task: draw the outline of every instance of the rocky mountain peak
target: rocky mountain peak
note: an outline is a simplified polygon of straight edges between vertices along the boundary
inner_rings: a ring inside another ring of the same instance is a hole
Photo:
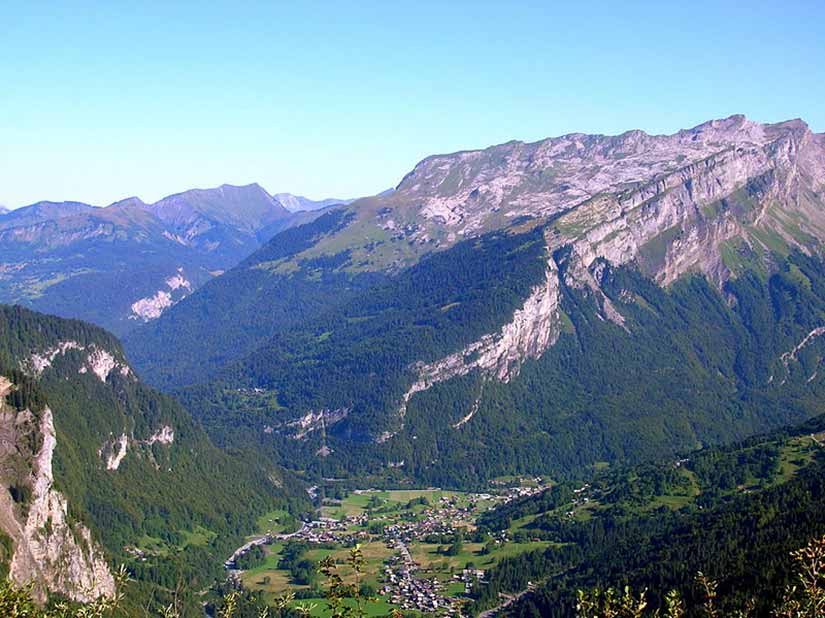
[[[511,142],[483,149],[429,157],[420,162],[399,184],[394,200],[413,210],[412,214],[429,224],[426,233],[431,237],[439,228],[455,238],[488,230],[521,216],[550,217],[577,207],[601,194],[615,194],[651,183],[732,150],[737,152],[736,159],[743,159],[773,143],[788,139],[798,142],[811,134],[803,122],[795,120],[766,126],[736,114],[724,119],[713,120],[671,135],[652,135],[636,130],[613,136],[574,133],[530,143]],[[778,161],[778,152],[763,154]],[[812,162],[820,155],[807,155]],[[744,175],[738,181],[746,183]]]
[[[141,209],[146,207],[147,205],[142,199],[136,196],[131,196],[115,202],[109,205],[107,208],[116,209]]]
[[[208,189],[194,189],[169,196],[147,207],[154,214],[166,223],[176,227],[189,226],[204,218],[217,222],[230,223],[244,230],[253,231],[289,214],[287,210],[258,184],[239,186],[225,184],[216,188]]]
[[[42,201],[8,212],[0,225],[0,229],[40,224],[44,222],[81,214],[86,214],[94,211],[95,207],[85,203],[70,201],[58,202]]]
[[[429,156],[420,162],[404,177],[393,192],[355,201],[350,207],[355,219],[345,229],[312,247],[306,257],[340,252],[342,245],[348,249],[351,263],[356,270],[398,270],[416,262],[423,254],[447,248],[460,240],[509,226],[526,218],[541,221],[564,217],[577,220],[575,234],[561,234],[568,242],[613,217],[603,209],[608,202],[616,213],[638,205],[680,185],[691,200],[694,212],[715,208],[714,203],[739,191],[746,191],[751,208],[725,214],[726,221],[743,229],[754,223],[767,226],[772,217],[756,217],[755,202],[803,208],[802,234],[787,232],[794,225],[786,221],[778,235],[795,247],[807,244],[801,237],[824,238],[825,231],[818,229],[821,212],[807,203],[825,187],[825,149],[821,138],[813,134],[801,119],[763,125],[740,115],[713,120],[667,135],[652,135],[636,128],[618,135],[573,133],[532,142],[512,141],[482,149]],[[697,185],[705,189],[696,195]],[[796,201],[791,194],[803,196]]]
[[[195,189],[172,195],[150,205],[135,196],[117,201],[103,208],[77,202],[39,202],[3,215],[0,221],[0,300],[10,303],[20,303],[48,312],[89,320],[122,333],[131,328],[137,319],[143,320],[174,304],[183,294],[169,289],[169,278],[183,268],[191,291],[213,277],[238,263],[279,231],[301,220],[311,220],[313,214],[294,216],[257,183],[243,186],[225,185],[209,189]],[[113,300],[103,308],[97,299],[102,296]]]

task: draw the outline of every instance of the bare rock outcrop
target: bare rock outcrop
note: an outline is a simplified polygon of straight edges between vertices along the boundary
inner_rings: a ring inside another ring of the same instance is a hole
[[[514,312],[512,319],[496,333],[486,335],[462,349],[442,359],[429,364],[419,363],[415,368],[418,378],[403,395],[398,417],[403,418],[410,400],[415,394],[429,389],[436,384],[478,370],[487,378],[507,382],[518,374],[522,362],[529,358],[537,358],[551,345],[555,342],[560,332],[559,285],[558,269],[553,259],[548,259],[544,281],[535,287],[522,306]],[[478,409],[478,401],[472,410],[457,426],[462,425],[469,421]],[[385,432],[376,439],[380,444],[393,436],[395,432]]]
[[[35,377],[40,377],[47,369],[51,368],[56,360],[71,351],[76,351],[84,353],[85,357],[77,370],[81,375],[90,372],[102,382],[106,382],[112,372],[117,372],[121,375],[134,377],[130,368],[124,361],[120,360],[111,352],[95,344],[82,345],[76,341],[66,340],[44,350],[31,354],[28,360],[21,363],[22,369]]]
[[[131,304],[132,312],[129,319],[147,322],[159,318],[163,312],[193,291],[193,284],[184,276],[183,269],[179,267],[176,272],[165,280],[165,288],[159,289],[154,295],[141,298]]]
[[[36,414],[28,410],[16,411],[4,406],[0,416],[0,459],[3,463],[2,480],[7,487],[11,485],[20,502],[12,500],[12,491],[0,491],[0,528],[12,539],[14,550],[10,570],[10,578],[19,585],[33,584],[36,596],[44,600],[47,593],[58,593],[76,601],[89,601],[102,596],[112,596],[115,591],[115,582],[102,550],[92,537],[88,528],[80,522],[70,520],[66,498],[55,489],[52,465],[56,439],[52,411],[47,407]],[[34,452],[21,451],[20,445],[38,444]],[[5,380],[1,387],[7,390],[13,387]]]

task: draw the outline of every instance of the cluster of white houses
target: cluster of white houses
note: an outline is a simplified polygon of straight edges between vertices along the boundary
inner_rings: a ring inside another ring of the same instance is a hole
[[[299,530],[290,534],[268,535],[251,540],[235,551],[225,564],[230,573],[237,574],[236,560],[256,546],[271,543],[275,540],[298,539],[310,544],[333,543],[346,546],[368,541],[373,537],[367,529],[370,524],[388,524],[381,528],[381,538],[394,553],[386,562],[383,569],[383,585],[381,592],[390,603],[404,610],[453,616],[462,615],[456,600],[447,595],[444,589],[445,583],[434,577],[423,577],[417,562],[412,558],[407,543],[425,541],[429,535],[452,535],[463,529],[471,530],[474,526],[476,506],[479,502],[506,503],[521,497],[540,493],[550,487],[538,478],[532,485],[515,487],[489,494],[481,493],[468,496],[461,500],[454,496],[441,496],[436,504],[427,506],[415,516],[408,519],[394,517],[392,512],[377,512],[349,515],[341,519],[325,518],[304,522]],[[473,585],[484,579],[484,570],[465,569],[452,575],[450,581],[463,584],[464,593],[469,593]],[[577,499],[585,499],[589,487],[577,491]],[[368,493],[373,490],[364,490],[357,493]]]
[[[442,583],[436,578],[422,578],[415,575],[419,568],[418,564],[413,560],[407,547],[403,541],[399,539],[388,540],[388,545],[393,549],[397,550],[397,554],[389,558],[384,568],[384,578],[385,584],[381,591],[392,604],[406,610],[415,610],[425,613],[447,612],[452,615],[454,608],[454,600],[444,595],[442,591]]]

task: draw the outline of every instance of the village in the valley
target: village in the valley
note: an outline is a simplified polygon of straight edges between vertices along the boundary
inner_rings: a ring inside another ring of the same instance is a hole
[[[430,488],[425,490],[355,490],[341,499],[319,499],[320,506],[315,521],[294,522],[291,530],[285,531],[274,516],[261,523],[272,527],[271,531],[252,538],[226,561],[225,566],[232,577],[248,588],[273,595],[292,590],[302,600],[312,593],[308,582],[296,583],[280,556],[287,544],[301,543],[307,560],[317,560],[330,555],[343,566],[348,550],[358,544],[362,549],[368,566],[366,580],[370,590],[383,606],[419,614],[461,615],[461,605],[475,584],[484,581],[485,572],[503,557],[547,545],[533,539],[522,539],[517,543],[505,533],[480,538],[476,531],[476,519],[484,511],[522,496],[533,495],[549,487],[542,479],[530,479],[530,483],[511,486],[502,483],[491,487],[489,493],[463,493]],[[264,548],[265,557],[261,563],[244,570],[239,567],[242,557],[257,545]],[[323,599],[308,598],[323,606]]]
[[[406,616],[464,616],[488,579],[491,571],[504,559],[557,545],[543,530],[537,518],[550,516],[567,521],[588,521],[598,512],[619,506],[641,512],[664,507],[677,510],[701,495],[688,459],[679,458],[667,464],[685,480],[654,492],[640,503],[637,493],[623,491],[626,476],[621,475],[559,486],[561,498],[552,509],[537,512],[523,509],[515,501],[547,491],[554,485],[544,478],[509,478],[492,481],[485,492],[459,492],[433,488],[400,490],[325,488],[313,487],[310,491],[317,508],[312,520],[299,521],[284,511],[268,513],[258,521],[260,533],[248,539],[224,564],[230,576],[246,589],[262,593],[269,601],[287,592],[294,595],[294,603],[308,604],[313,618],[329,616],[323,581],[315,568],[321,560],[332,559],[345,583],[360,585],[362,597],[373,600],[368,616],[386,615],[396,608]],[[778,470],[788,472],[823,448],[825,433],[792,437],[777,451]],[[529,580],[517,594],[498,594],[499,604],[479,614],[480,618],[491,618],[538,584]],[[729,489],[731,495],[746,493],[775,482],[771,475]],[[358,547],[365,563],[358,579],[346,561],[353,547]],[[488,526],[505,512],[504,525]],[[489,511],[509,504],[513,507],[493,514]]]

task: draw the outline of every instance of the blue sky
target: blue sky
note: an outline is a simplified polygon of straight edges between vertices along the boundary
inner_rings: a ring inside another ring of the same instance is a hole
[[[738,112],[763,122],[802,116],[816,132],[825,131],[825,2],[447,2],[175,2],[41,3],[0,0],[0,203],[15,207],[43,199],[73,199],[102,205],[132,194],[149,201],[186,188],[257,181],[272,192],[288,191],[315,197],[347,197],[373,193],[393,185],[424,156],[518,139],[528,141],[575,131],[615,134],[635,127],[659,134]]]

